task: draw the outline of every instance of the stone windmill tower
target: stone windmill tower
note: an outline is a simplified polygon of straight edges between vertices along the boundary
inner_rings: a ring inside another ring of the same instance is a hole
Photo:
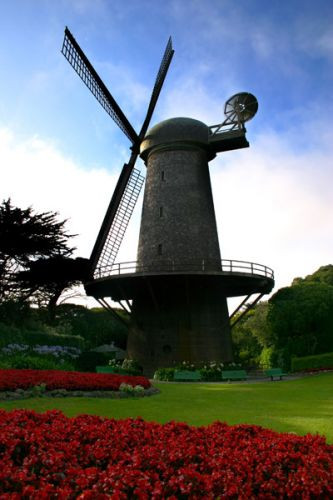
[[[169,366],[175,361],[231,361],[232,357],[229,314],[226,297],[247,296],[234,313],[254,294],[258,294],[253,304],[272,289],[274,284],[273,271],[265,266],[248,262],[221,259],[214,209],[208,163],[220,152],[247,147],[245,122],[254,116],[258,107],[256,98],[248,93],[237,94],[226,101],[224,122],[212,127],[191,118],[173,118],[162,122],[147,130],[173,54],[170,38],[167,46],[157,76],[147,114],[140,132],[136,133],[67,28],[62,52],[95,96],[132,142],[132,152],[129,162],[124,166],[112,197],[90,258],[90,279],[85,285],[86,292],[115,314],[111,300],[117,302],[131,313],[127,351],[130,357],[139,361],[149,376],[157,367]],[[147,172],[138,249],[136,262],[116,264],[115,259],[144,180],[134,165],[139,154],[146,164]]]

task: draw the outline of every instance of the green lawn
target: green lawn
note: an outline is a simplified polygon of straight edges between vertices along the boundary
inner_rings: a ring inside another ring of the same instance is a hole
[[[255,424],[285,432],[294,432],[298,434],[318,433],[326,436],[329,443],[333,443],[333,373],[327,373],[291,381],[281,381],[248,384],[238,383],[227,384],[191,383],[155,383],[162,393],[155,396],[143,398],[115,400],[87,398],[70,398],[58,399],[44,398],[5,402],[0,402],[0,407],[10,410],[14,408],[27,408],[42,412],[51,409],[59,409],[69,416],[85,413],[117,418],[136,417],[140,416],[144,419],[163,423],[172,420],[181,421],[196,425],[205,425],[217,420],[225,421],[230,424],[241,423]]]

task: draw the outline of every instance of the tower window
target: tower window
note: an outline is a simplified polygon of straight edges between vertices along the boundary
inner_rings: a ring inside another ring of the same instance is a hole
[[[161,171],[161,180],[164,181],[165,179],[165,172],[163,171]]]
[[[159,211],[159,216],[162,217],[163,215],[163,208],[164,207],[160,206]]]
[[[159,244],[158,247],[157,251],[158,255],[162,255],[162,244]]]

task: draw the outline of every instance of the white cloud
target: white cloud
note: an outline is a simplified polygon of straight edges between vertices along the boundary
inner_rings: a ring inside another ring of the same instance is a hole
[[[0,201],[11,197],[13,205],[22,208],[32,206],[36,212],[52,211],[59,213],[59,220],[68,219],[66,226],[69,233],[79,235],[71,241],[77,248],[75,255],[89,258],[92,249],[114,188],[118,175],[111,175],[106,169],[90,167],[76,164],[72,159],[64,157],[51,142],[42,139],[37,136],[18,141],[8,128],[0,128],[0,154],[1,176]],[[119,255],[120,261],[128,261],[135,260],[137,244],[140,209],[138,208],[130,224]],[[98,304],[92,299],[76,298],[72,301],[94,306]],[[84,294],[82,287],[80,292]]]
[[[106,169],[85,165],[78,165],[71,158],[66,158],[57,150],[53,144],[36,136],[18,142],[8,128],[0,128],[0,151],[1,179],[0,196],[1,200],[11,197],[13,204],[22,207],[33,206],[35,211],[53,211],[59,213],[59,219],[68,219],[67,228],[70,233],[79,235],[73,239],[73,243],[77,248],[77,255],[89,257],[118,176],[110,174]],[[135,259],[135,249],[131,258]]]
[[[333,177],[331,168],[333,152],[324,135],[321,145],[317,143],[315,149],[301,153],[294,150],[292,143],[288,143],[288,137],[267,131],[252,141],[251,148],[220,155],[210,166],[222,257],[257,262],[272,267],[276,274],[276,288],[289,285],[293,278],[311,273],[321,266],[332,262],[333,234],[332,228],[333,212],[333,202],[331,192]],[[80,165],[62,155],[52,143],[36,136],[18,141],[8,128],[0,128],[1,200],[11,196],[14,205],[22,207],[32,205],[36,211],[57,211],[61,219],[68,218],[68,231],[80,235],[72,241],[78,248],[77,255],[89,257],[117,178],[105,169],[87,165]],[[135,260],[140,214],[138,206],[123,244],[118,260],[123,261]]]
[[[222,256],[226,258],[255,261],[273,268],[276,274],[276,289],[289,285],[295,276],[303,276],[313,272],[322,265],[332,263],[333,234],[332,230],[333,208],[331,189],[333,181],[331,169],[332,153],[324,155],[319,151],[302,155],[289,149],[284,142],[276,135],[275,139],[262,135],[249,150],[228,153],[216,160],[216,167],[212,166],[212,181],[218,224]]]

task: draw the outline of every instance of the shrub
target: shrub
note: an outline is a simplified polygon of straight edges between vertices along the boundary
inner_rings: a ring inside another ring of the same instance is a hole
[[[37,345],[32,347],[26,344],[9,344],[0,349],[0,368],[31,369],[47,369],[74,370],[73,360],[79,355],[79,349],[73,347],[53,346]]]
[[[0,322],[0,348],[9,344],[13,342],[22,342],[23,340],[23,336],[19,329],[15,326],[6,324],[2,322]]]
[[[47,345],[40,345],[30,346],[26,344],[8,344],[0,349],[0,355],[5,354],[11,356],[17,353],[21,353],[23,352],[35,355],[39,355],[44,356],[48,355],[53,357],[57,359],[65,358],[74,359],[78,357],[81,352],[79,348],[67,346]]]
[[[45,393],[46,389],[46,384],[44,383],[40,383],[42,384],[37,385],[32,388],[32,393],[33,397],[40,397]]]
[[[49,333],[42,331],[29,330],[0,322],[0,348],[12,343],[20,343],[32,346],[39,344],[42,345],[47,345],[70,346],[82,349],[84,345],[84,340],[82,337],[71,335],[61,335],[54,333]]]
[[[159,369],[155,371],[154,376],[153,375],[154,380],[165,381],[173,381],[174,379],[174,373],[176,369],[174,368],[159,368]]]
[[[113,368],[113,372],[115,373],[122,374],[137,375],[141,375],[142,373],[142,368],[137,361],[129,359],[126,359],[122,362],[119,360],[112,359],[108,361],[108,365]]]
[[[138,375],[142,374],[142,368],[139,363],[135,360],[129,359],[124,359],[122,363],[122,369],[126,370],[129,373],[133,375]]]
[[[292,358],[291,363],[291,369],[293,372],[313,369],[328,368],[333,368],[333,352],[328,353],[303,357],[296,357]]]
[[[82,337],[71,335],[60,335],[55,333],[51,333],[30,331],[23,332],[23,341],[31,346],[36,344],[49,345],[70,346],[78,348],[83,350],[84,344],[84,340]]]
[[[79,371],[88,372],[95,372],[96,366],[100,366],[107,365],[109,360],[109,353],[98,352],[90,351],[84,351],[79,356],[76,361],[76,366]]]
[[[136,396],[143,396],[144,394],[144,387],[140,385],[136,385],[134,386],[126,383],[122,383],[119,387],[119,390],[130,394]]]
[[[155,371],[153,379],[163,381],[174,381],[174,372],[183,370],[190,371],[199,371],[201,376],[202,381],[221,381],[221,374],[222,370],[233,370],[242,369],[241,365],[233,362],[225,363],[221,363],[213,361],[209,362],[200,362],[195,364],[185,361],[184,361],[174,367],[160,368]]]
[[[10,356],[6,355],[0,356],[0,368],[3,369],[9,368],[14,369],[25,369],[48,370],[60,370],[71,371],[75,369],[74,363],[67,360],[61,359],[56,359],[50,355],[46,356],[40,355],[28,354],[24,352],[18,352]]]
[[[214,361],[210,361],[212,362],[206,363],[199,369],[202,381],[220,381],[221,379],[221,373],[223,369],[227,369],[223,363],[218,363]]]
[[[273,362],[274,352],[274,348],[272,347],[266,347],[264,348],[263,348],[259,357],[259,367],[263,369],[272,368],[275,363]]]

